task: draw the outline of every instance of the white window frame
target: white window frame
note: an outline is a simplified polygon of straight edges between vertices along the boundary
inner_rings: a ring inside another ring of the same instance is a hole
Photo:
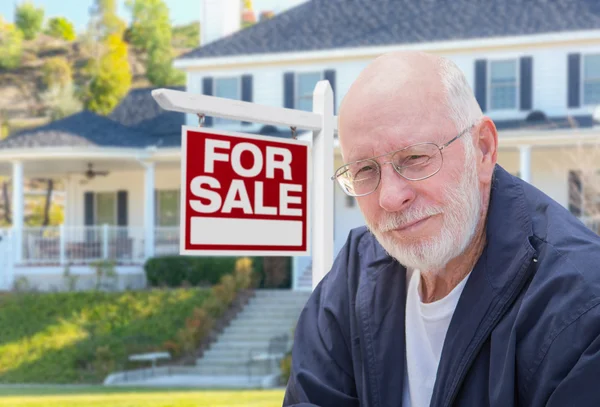
[[[487,88],[486,96],[488,109],[489,111],[508,112],[517,112],[520,108],[520,88],[521,84],[520,71],[520,57],[505,57],[503,58],[489,58],[487,61],[486,89]],[[515,96],[515,103],[514,107],[506,108],[496,108],[492,106],[492,64],[496,63],[498,62],[515,62],[515,85],[516,89]]]
[[[320,78],[317,82],[324,80],[324,71],[312,70],[310,71],[305,71],[297,72],[294,76],[294,109],[298,109],[299,104],[298,102],[300,98],[299,91],[299,83],[301,75],[313,75],[318,74]],[[312,105],[312,97],[313,99],[312,92],[310,96],[311,100]]]
[[[213,85],[212,94],[216,97],[223,97],[218,95],[217,94],[217,81],[222,80],[229,80],[234,79],[237,83],[237,91],[238,99],[232,99],[235,100],[242,100],[242,83],[241,76],[213,76]],[[226,126],[238,126],[241,122],[237,121],[233,121],[230,119],[226,119],[219,117],[214,117],[213,119],[214,125]]]
[[[586,81],[585,76],[585,59],[590,56],[600,56],[600,52],[596,51],[598,52],[581,53],[580,72],[580,79],[579,83],[580,89],[579,96],[580,94],[580,106],[584,107],[587,106],[595,106],[600,105],[600,101],[597,103],[585,103],[585,87]],[[592,81],[597,81],[600,82],[600,76]]]
[[[98,191],[94,193],[94,225],[99,226],[103,225],[98,223],[98,196],[102,194],[109,194],[114,196],[114,216],[113,225],[118,225],[118,196],[117,192],[113,191]]]
[[[166,188],[162,189],[155,189],[155,222],[157,227],[172,227],[179,226],[179,224],[176,225],[164,226],[160,224],[160,203],[159,194],[162,192],[174,192],[177,197],[177,208],[178,214],[180,217],[181,205],[181,190],[178,188]]]

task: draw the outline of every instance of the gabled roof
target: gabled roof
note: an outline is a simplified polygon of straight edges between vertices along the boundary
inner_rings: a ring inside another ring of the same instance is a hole
[[[222,57],[240,55],[324,50],[328,49],[422,43],[427,42],[524,35],[596,29],[600,29],[600,1],[596,0],[409,0],[311,0],[263,22],[188,52],[176,59]]]
[[[181,126],[185,124],[185,113],[169,111],[162,109],[154,99],[151,93],[157,87],[133,88],[128,94],[115,108],[107,117],[125,126],[134,128],[144,132],[147,136],[153,140],[150,144],[157,144],[162,147],[169,146],[180,146]],[[164,87],[169,89],[185,91],[185,87]]]
[[[148,137],[144,132],[131,128],[89,111],[81,111],[81,112],[36,128],[23,130],[15,133],[0,142],[0,149],[17,148],[60,147],[95,146],[104,147],[142,147],[148,145]]]

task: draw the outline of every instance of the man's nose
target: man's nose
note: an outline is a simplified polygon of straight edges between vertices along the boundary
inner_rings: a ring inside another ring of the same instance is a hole
[[[411,182],[398,174],[392,166],[388,164],[389,165],[383,165],[381,171],[381,179],[379,187],[379,203],[381,207],[388,212],[395,212],[403,210],[414,200],[416,194]]]

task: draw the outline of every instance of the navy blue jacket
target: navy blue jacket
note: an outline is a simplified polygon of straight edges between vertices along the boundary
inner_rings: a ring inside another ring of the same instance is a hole
[[[600,239],[564,208],[537,189],[496,166],[487,221],[487,244],[465,286],[450,324],[444,344],[431,404],[437,407],[456,406],[529,407],[600,406]],[[405,357],[404,324],[406,280],[404,268],[385,253],[372,234],[363,227],[351,231],[345,245],[336,258],[331,270],[314,290],[299,318],[295,333],[291,375],[285,392],[284,406],[359,406],[364,407],[401,406]]]

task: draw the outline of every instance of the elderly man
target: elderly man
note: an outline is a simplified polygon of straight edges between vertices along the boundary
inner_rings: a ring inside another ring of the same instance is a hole
[[[600,406],[600,239],[555,201],[497,165],[498,134],[491,119],[483,115],[461,71],[449,60],[417,52],[400,52],[381,56],[362,72],[347,94],[339,113],[340,146],[345,164],[335,172],[334,178],[348,195],[355,196],[368,226],[352,230],[331,269],[312,294],[301,315],[296,328],[291,375],[285,395],[283,406],[359,406],[363,407],[528,406]]]

